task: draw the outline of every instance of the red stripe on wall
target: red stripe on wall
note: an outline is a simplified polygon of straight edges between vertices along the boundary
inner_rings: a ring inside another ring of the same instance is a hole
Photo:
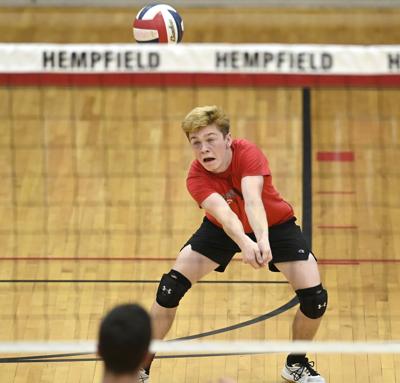
[[[130,262],[165,261],[172,261],[176,259],[172,257],[157,258],[155,257],[119,257],[117,258],[103,257],[32,257],[0,257],[0,262],[5,261],[15,262],[40,261],[50,262],[55,261],[70,261],[74,262],[97,261],[95,262],[103,261],[107,262],[124,261]],[[318,259],[318,263],[322,265],[354,265],[374,263],[377,264],[381,264],[400,263],[400,259],[391,258],[387,259],[364,259],[366,258],[358,259],[352,258],[354,259]],[[242,261],[239,257],[231,259],[234,261]]]
[[[363,76],[347,75],[304,75],[282,74],[254,74],[232,73],[210,73],[206,74],[194,73],[0,73],[0,85],[21,86],[49,85],[54,86],[230,86],[253,86],[257,87],[272,86],[291,86],[300,87],[311,86],[315,87],[324,86],[356,86],[365,87],[369,86],[380,87],[400,87],[400,75]]]
[[[355,225],[318,225],[318,228],[323,229],[356,229],[359,227]]]
[[[355,193],[355,191],[337,191],[331,190],[333,191],[317,191],[316,194],[323,195],[354,195]]]
[[[336,161],[345,162],[350,162],[354,161],[354,152],[339,152],[336,151],[332,152],[317,152],[317,161],[330,162]]]

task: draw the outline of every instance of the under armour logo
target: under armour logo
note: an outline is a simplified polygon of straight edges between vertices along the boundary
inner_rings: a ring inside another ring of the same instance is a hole
[[[318,309],[322,309],[322,308],[327,306],[327,303],[325,302],[322,304],[318,304]]]
[[[162,290],[165,294],[166,292],[169,296],[172,292],[172,289],[168,289],[165,285],[162,286]]]

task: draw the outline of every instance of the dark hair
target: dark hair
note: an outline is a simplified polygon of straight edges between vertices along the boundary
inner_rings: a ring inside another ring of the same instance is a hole
[[[124,304],[116,307],[109,312],[103,319],[100,325],[98,351],[100,356],[104,361],[106,370],[114,374],[131,373],[137,370],[147,353],[151,339],[151,323],[149,315],[142,307],[136,304]]]

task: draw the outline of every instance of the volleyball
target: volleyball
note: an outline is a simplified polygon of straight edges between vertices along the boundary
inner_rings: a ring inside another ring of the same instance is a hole
[[[171,6],[164,4],[153,4],[143,7],[137,14],[133,24],[133,36],[137,43],[165,43],[174,44],[178,43],[182,40],[184,29],[183,20],[177,11]]]

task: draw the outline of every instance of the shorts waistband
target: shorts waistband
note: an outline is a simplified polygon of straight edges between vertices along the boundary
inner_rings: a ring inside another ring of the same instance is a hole
[[[294,216],[292,217],[286,221],[269,227],[269,230],[272,230],[284,227],[288,225],[290,225],[296,221],[298,219]]]

